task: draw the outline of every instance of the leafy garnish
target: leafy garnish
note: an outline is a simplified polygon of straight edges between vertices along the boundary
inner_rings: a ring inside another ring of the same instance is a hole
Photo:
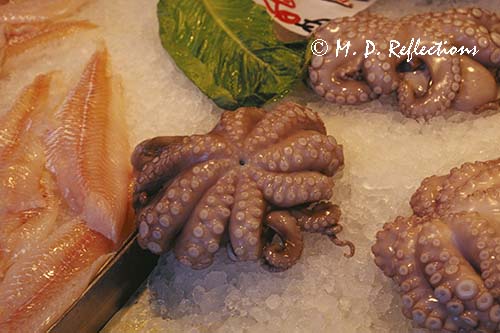
[[[162,45],[170,54],[180,69],[207,95],[220,107],[226,109],[235,109],[240,106],[259,106],[272,99],[282,97],[290,90],[294,82],[300,79],[303,73],[306,46],[306,42],[289,44],[277,40],[273,30],[273,23],[265,8],[256,4],[251,0],[160,0],[158,4],[158,15]]]

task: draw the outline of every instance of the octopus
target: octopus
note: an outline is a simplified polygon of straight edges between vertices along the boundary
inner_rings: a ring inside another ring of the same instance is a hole
[[[400,110],[406,117],[428,120],[433,117],[445,114],[451,110],[468,111],[477,113],[498,107],[497,93],[498,91],[495,73],[500,67],[500,18],[497,14],[478,8],[456,8],[443,12],[429,13],[406,16],[395,21],[378,14],[364,12],[352,17],[338,18],[316,30],[312,39],[321,39],[327,42],[329,48],[323,56],[313,54],[309,68],[309,82],[313,90],[328,101],[336,103],[353,105],[370,101],[384,95],[396,93]]]
[[[72,14],[89,1],[87,0],[25,0],[21,1],[7,0],[0,0],[0,69],[6,60],[21,53],[30,48],[42,42],[63,37],[74,32],[96,28],[97,26],[86,20],[76,21],[55,21]]]
[[[382,231],[377,232],[376,242],[372,249],[376,264],[386,276],[390,277],[399,285],[402,296],[403,314],[418,327],[447,332],[498,332],[500,328],[500,159],[482,162],[467,163],[445,175],[426,178],[411,199],[410,203],[414,213],[410,218],[398,217],[395,221],[385,224]]]
[[[343,149],[332,135],[327,135],[323,122],[315,112],[294,103],[282,103],[269,113],[259,108],[244,107],[232,112],[224,112],[215,128],[206,135],[158,137],[143,141],[135,149],[131,159],[135,170],[134,201],[139,244],[157,255],[174,248],[175,257],[183,264],[196,269],[205,268],[212,264],[214,255],[225,242],[230,259],[241,261],[264,259],[268,266],[277,270],[287,269],[297,262],[303,250],[302,230],[326,235],[337,245],[350,247],[349,257],[354,254],[354,244],[336,238],[341,229],[339,208],[328,201],[332,197],[333,177],[344,165]]]

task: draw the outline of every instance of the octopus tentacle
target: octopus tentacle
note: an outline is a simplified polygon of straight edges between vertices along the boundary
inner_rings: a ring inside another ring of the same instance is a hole
[[[295,264],[300,257],[303,249],[303,242],[302,235],[299,228],[296,223],[296,219],[287,211],[274,211],[266,216],[266,225],[274,231],[282,239],[282,244],[275,242],[266,245],[264,249],[264,257],[268,264],[279,269],[287,269]]]
[[[477,213],[460,213],[445,217],[444,221],[454,230],[457,244],[471,244],[471,246],[461,246],[460,249],[464,253],[465,257],[471,260],[476,269],[480,271],[485,286],[494,298],[500,297],[500,280],[499,276],[500,270],[500,258],[497,250],[500,250],[500,238],[495,229],[488,220]]]
[[[428,119],[432,117],[443,113],[450,108],[452,102],[455,98],[460,86],[461,78],[460,57],[452,55],[431,56],[429,55],[419,55],[419,59],[425,63],[434,81],[426,93],[422,96],[417,96],[417,92],[412,89],[412,76],[402,73],[402,81],[398,90],[399,105],[402,113],[410,117]],[[428,33],[422,36],[407,35],[407,39],[415,38],[413,39],[421,38],[421,45],[429,48],[434,45],[433,40],[443,40],[445,37],[437,33],[432,35]]]
[[[442,14],[449,19],[439,21],[433,20],[432,25],[439,25],[442,30],[454,38],[453,43],[463,45],[471,50],[474,46],[479,51],[474,57],[485,66],[496,66],[500,64],[500,19],[498,15],[489,11],[477,7],[465,9],[461,8],[448,11]]]
[[[131,160],[132,164],[135,169],[140,170],[144,167],[144,165],[160,155],[163,151],[167,149],[174,144],[178,144],[182,142],[184,138],[183,136],[161,136],[146,140],[137,145],[132,155]]]
[[[398,57],[392,56],[389,51],[392,37],[401,27],[397,24],[390,23],[380,31],[380,36],[384,36],[386,38],[377,38],[374,43],[379,51],[368,54],[363,63],[364,76],[370,87],[376,95],[386,95],[396,91],[400,83],[400,75],[397,68],[401,61]]]
[[[309,109],[293,103],[283,103],[276,108],[275,112],[267,113],[264,117],[253,129],[248,135],[243,144],[244,150],[244,158],[247,159],[253,154],[258,151],[266,148],[290,136],[299,131],[309,130],[318,132],[321,134],[326,134],[326,130],[322,121],[317,113]]]
[[[309,69],[309,82],[316,93],[331,102],[342,104],[356,104],[366,102],[375,98],[379,91],[361,78],[366,78],[366,70],[375,70],[375,67],[369,66],[373,63],[364,59],[363,54],[366,48],[365,40],[371,40],[377,45],[381,45],[386,41],[382,41],[380,36],[386,36],[392,24],[389,19],[376,15],[356,15],[356,17],[335,19],[329,24],[321,27],[316,30],[313,38],[325,40],[328,44],[328,52],[323,55],[313,55]],[[375,80],[373,72],[369,77]],[[348,56],[344,47],[348,46]]]
[[[466,163],[459,168],[453,168],[448,176],[436,176],[430,177],[424,180],[421,186],[412,197],[410,203],[415,213],[420,216],[427,215],[433,213],[443,213],[451,208],[450,203],[458,204],[457,200],[461,198],[460,202],[465,204],[467,200],[472,204],[476,201],[482,201],[478,194],[467,199],[476,191],[486,190],[500,185],[500,180],[497,176],[500,169],[500,159],[484,162]]]
[[[255,182],[246,176],[243,176],[238,182],[234,207],[231,216],[231,221],[229,229],[229,233],[232,250],[237,260],[256,260],[262,255],[262,223],[266,209],[266,204],[262,195]]]
[[[484,191],[477,191],[466,197],[458,197],[451,202],[446,203],[440,207],[440,212],[445,213],[454,213],[463,211],[468,212],[475,211],[495,221],[500,221],[500,188],[491,188]]]
[[[418,218],[405,219],[400,217],[395,222],[384,225],[384,231],[377,233],[377,242],[372,248],[375,258],[376,264],[383,270],[385,274],[391,277],[400,285],[403,295],[402,299],[403,303],[403,314],[407,317],[412,319],[418,326],[435,330],[444,328],[446,318],[443,315],[445,309],[443,305],[435,301],[432,288],[427,282],[418,262],[415,257],[419,234],[425,221]]]
[[[167,150],[163,151],[157,156],[150,161],[145,163],[136,178],[135,193],[139,193],[142,197],[147,196],[156,191],[167,180],[175,176],[182,170],[204,161],[230,156],[233,152],[232,147],[219,137],[215,136],[198,136],[184,137],[181,143],[175,143],[169,146]],[[138,196],[136,194],[134,200],[137,205]]]
[[[432,214],[436,211],[440,194],[445,185],[446,180],[446,176],[432,176],[425,178],[421,185],[413,195],[410,200],[410,204],[415,214],[420,217]]]
[[[420,261],[427,279],[434,289],[434,295],[440,303],[446,305],[447,311],[453,316],[457,317],[467,326],[471,328],[477,328],[481,322],[488,322],[487,312],[492,305],[494,300],[492,296],[486,289],[481,279],[457,247],[453,239],[457,231],[439,220],[434,220],[424,224],[419,237],[418,248],[420,255]]]
[[[329,176],[335,174],[337,170],[343,166],[343,151],[342,146],[337,144],[336,140],[333,137],[315,133],[311,131],[301,131],[274,145],[265,150],[263,150],[251,157],[248,162],[249,165],[256,166],[268,171],[277,172],[295,172],[303,170],[317,171]]]
[[[172,181],[170,185],[165,187],[162,192],[151,202],[145,206],[137,207],[138,212],[137,216],[139,232],[138,241],[141,246],[148,249],[154,253],[160,253],[165,251],[170,248],[173,239],[181,228],[184,222],[190,215],[197,203],[203,195],[221,176],[231,165],[231,161],[225,160],[218,160],[216,161],[208,161],[195,166],[181,174]]]
[[[229,173],[218,180],[216,184],[209,189],[199,201],[191,216],[177,239],[175,249],[175,255],[180,262],[188,266],[198,269],[208,267],[213,261],[213,256],[218,250],[223,233],[227,226],[231,212],[231,208],[234,202],[236,179],[235,173]]]
[[[339,221],[341,214],[340,208],[336,205],[334,205],[330,202],[319,202],[307,207],[293,209],[289,212],[297,219],[297,225],[303,230],[310,232],[318,233],[326,235],[330,238],[335,245],[349,248],[349,253],[344,254],[345,257],[352,257],[355,252],[355,248],[352,242],[338,239],[336,235],[342,231],[342,227],[339,223]]]
[[[257,123],[263,119],[266,113],[261,109],[252,107],[241,109],[241,112],[229,112],[223,113],[219,122],[215,128],[210,133],[220,135],[230,142],[241,148],[244,140],[249,134]]]
[[[256,182],[258,187],[262,192],[266,200],[273,205],[280,207],[291,207],[306,203],[323,200],[328,200],[332,195],[332,190],[334,183],[332,178],[313,172],[301,172],[284,174],[262,171],[258,171],[250,170],[250,175]]]

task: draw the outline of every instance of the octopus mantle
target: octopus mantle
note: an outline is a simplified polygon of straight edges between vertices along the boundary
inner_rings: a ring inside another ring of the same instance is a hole
[[[460,167],[452,170],[449,175],[429,177],[423,181],[422,185],[412,197],[411,204],[415,215],[409,218],[398,217],[394,222],[387,223],[377,235],[377,242],[372,248],[377,265],[400,286],[403,304],[403,313],[419,327],[448,332],[500,332],[500,159],[485,162],[467,163]]]
[[[302,251],[302,237],[300,229],[324,233],[338,244],[353,247],[351,243],[338,241],[335,236],[342,228],[337,224],[340,214],[337,207],[326,203],[317,204],[331,197],[334,183],[332,177],[343,165],[343,149],[332,136],[328,136],[320,117],[310,110],[288,102],[268,113],[256,108],[241,108],[234,112],[224,112],[220,121],[209,134],[184,137],[158,137],[141,143],[135,150],[132,160],[137,175],[134,196],[140,245],[155,253],[164,253],[175,243],[175,253],[180,262],[197,269],[209,266],[224,237],[228,236],[228,250],[231,258],[237,260],[256,260],[263,255],[269,264],[282,269],[288,268],[296,262]],[[276,242],[275,233],[281,238]]]

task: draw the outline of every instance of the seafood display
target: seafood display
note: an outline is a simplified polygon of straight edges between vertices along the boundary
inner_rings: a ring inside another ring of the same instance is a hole
[[[0,188],[3,198],[0,210],[2,221],[0,225],[0,332],[45,331],[82,293],[122,239],[121,229],[126,221],[130,167],[125,152],[129,151],[119,84],[115,83],[109,69],[107,50],[102,46],[91,58],[78,82],[55,111],[49,107],[55,103],[48,103],[52,74],[38,75],[32,84],[25,88],[11,110],[2,117],[0,136]]]
[[[500,280],[498,258],[500,239],[498,232],[500,159],[483,162],[467,163],[458,168],[454,168],[448,175],[427,177],[410,201],[415,215],[409,218],[399,217],[393,222],[387,223],[377,235],[377,241],[372,250],[375,256],[375,262],[387,276],[391,277],[401,288],[404,315],[412,320],[417,326],[435,330],[444,330],[448,332],[497,332],[500,328],[500,305],[497,300],[500,295],[499,284]]]
[[[445,113],[451,109],[473,112],[478,112],[497,107],[497,85],[494,72],[489,71],[500,67],[500,17],[495,13],[479,8],[456,8],[443,12],[410,15],[395,20],[376,14],[363,12],[353,17],[336,19],[316,30],[312,39],[321,39],[327,41],[329,49],[325,55],[313,55],[309,69],[309,81],[315,92],[329,101],[340,104],[359,104],[396,91],[400,110],[407,117],[426,120]]]
[[[333,175],[341,169],[344,161],[342,148],[332,136],[327,135],[324,125],[317,114],[308,109],[292,103],[283,103],[269,113],[257,108],[241,108],[234,112],[224,112],[217,126],[209,134],[180,137],[158,137],[145,141],[136,147],[132,157],[132,162],[136,171],[134,194],[134,204],[136,211],[140,245],[155,253],[167,252],[175,243],[175,255],[182,264],[198,269],[210,266],[226,231],[229,237],[228,250],[230,257],[239,261],[259,259],[263,253],[266,260],[273,267],[285,269],[294,264],[301,255],[303,243],[300,229],[327,234],[338,244],[349,246],[352,253],[354,249],[351,243],[337,240],[336,235],[341,229],[338,220],[340,215],[337,207],[322,203],[307,208],[307,204],[329,200],[332,195]],[[281,239],[281,244],[264,243],[265,228],[273,230]]]

